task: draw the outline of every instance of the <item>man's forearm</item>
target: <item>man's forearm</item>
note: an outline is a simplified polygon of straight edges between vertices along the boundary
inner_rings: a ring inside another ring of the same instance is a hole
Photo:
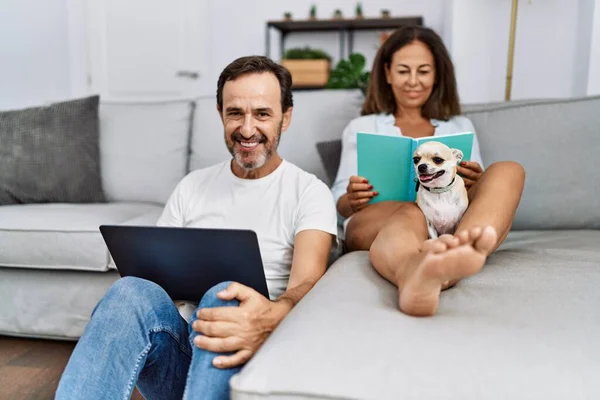
[[[290,305],[290,311],[310,290],[314,285],[314,283],[305,282],[293,288],[288,290],[279,297],[276,301],[279,302],[285,302]]]
[[[279,323],[284,319],[291,310],[304,296],[314,285],[314,283],[303,283],[289,290],[288,290],[275,300],[276,301],[271,302],[272,306],[269,313],[268,321],[267,325],[270,326],[270,330],[274,330]]]

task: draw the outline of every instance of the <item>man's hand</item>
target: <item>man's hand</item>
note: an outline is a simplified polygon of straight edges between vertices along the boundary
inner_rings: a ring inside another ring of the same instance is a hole
[[[483,170],[480,164],[476,162],[466,161],[461,162],[457,168],[457,172],[462,176],[465,184],[466,189],[469,190],[480,178],[483,174]]]
[[[197,320],[192,324],[192,328],[201,335],[194,337],[194,344],[200,348],[217,353],[226,352],[235,352],[229,356],[219,356],[214,358],[213,365],[218,368],[232,368],[245,363],[250,359],[291,308],[291,304],[284,301],[273,302],[251,288],[238,283],[232,283],[223,291],[216,294],[220,299],[225,300],[237,299],[241,304],[237,307],[227,307],[205,308],[197,312]]]
[[[201,335],[194,337],[194,344],[200,348],[214,352],[234,352],[229,356],[218,356],[214,358],[213,365],[218,368],[231,368],[247,362],[254,354],[270,334],[290,311],[314,285],[325,272],[329,253],[332,243],[332,234],[319,230],[303,230],[296,235],[294,252],[288,290],[275,301],[271,301],[251,288],[238,283],[233,283],[225,290],[216,295],[223,300],[240,300],[239,307],[228,307],[206,308],[199,310],[197,314],[198,320],[192,324],[192,328]]]

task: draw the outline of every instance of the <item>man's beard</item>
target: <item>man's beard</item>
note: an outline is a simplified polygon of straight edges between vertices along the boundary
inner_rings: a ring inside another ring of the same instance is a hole
[[[247,139],[244,138],[238,130],[231,135],[230,141],[227,142],[227,147],[230,153],[238,165],[245,170],[248,171],[263,167],[277,149],[282,131],[282,122],[279,123],[277,135],[270,141],[264,134],[258,133]],[[242,141],[257,142],[258,146],[263,145],[263,149],[259,151],[255,150],[251,151],[246,151],[240,146],[236,149],[235,144]],[[250,160],[244,158],[250,153],[255,153],[254,159]]]

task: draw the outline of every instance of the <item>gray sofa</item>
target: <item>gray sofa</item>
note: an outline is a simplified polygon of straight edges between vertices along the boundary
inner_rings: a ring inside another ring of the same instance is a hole
[[[174,187],[189,171],[211,165],[230,157],[224,143],[223,128],[215,107],[216,99],[212,96],[184,101],[131,103],[101,101],[99,109],[100,130],[99,137],[101,176],[107,204],[36,204],[0,206],[0,334],[75,340],[81,335],[94,306],[118,276],[98,229],[103,224],[154,225]],[[326,173],[315,146],[318,141],[338,138],[347,121],[355,117],[361,100],[360,91],[330,91],[323,93],[295,92],[296,107],[291,128],[283,136],[280,149],[284,157],[326,181]]]
[[[525,192],[510,235],[504,245],[490,257],[483,271],[443,294],[438,315],[432,318],[411,318],[398,311],[397,290],[373,271],[366,252],[347,253],[336,260],[322,279],[281,324],[244,369],[231,380],[233,399],[484,399],[490,398],[583,399],[600,398],[600,344],[600,292],[596,287],[600,282],[600,182],[593,162],[600,149],[600,97],[590,98],[478,105],[464,107],[477,131],[485,164],[507,159],[522,162],[527,172]],[[66,204],[0,206],[0,334],[75,340],[80,335],[95,304],[117,276],[97,228],[103,223],[154,224],[172,188],[188,171],[210,165],[228,157],[213,97],[178,102],[135,104],[102,103],[100,140],[103,184],[109,203],[96,205]],[[335,144],[347,122],[358,115],[361,99],[359,91],[295,92],[295,107],[291,128],[281,137],[280,152],[286,158],[330,184],[339,146]],[[321,147],[322,162],[316,144],[328,143]]]

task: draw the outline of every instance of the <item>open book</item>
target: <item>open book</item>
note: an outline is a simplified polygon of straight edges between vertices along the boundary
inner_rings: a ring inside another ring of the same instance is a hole
[[[460,149],[463,153],[463,161],[470,161],[474,136],[474,132],[469,132],[440,136],[433,136],[414,139],[410,137],[385,135],[359,132],[357,138],[358,175],[366,178],[373,187],[379,194],[372,199],[370,203],[392,200],[401,201],[416,201],[416,176],[413,161],[413,152],[423,143],[429,141],[437,141],[445,144],[449,147]]]

